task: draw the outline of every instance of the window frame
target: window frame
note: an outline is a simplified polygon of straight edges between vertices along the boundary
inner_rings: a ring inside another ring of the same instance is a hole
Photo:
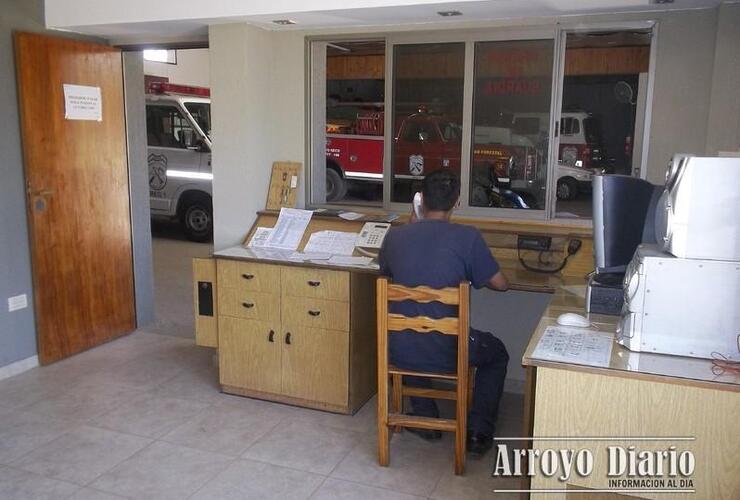
[[[566,41],[567,33],[598,31],[615,31],[635,29],[648,29],[652,30],[645,110],[641,149],[640,178],[646,178],[657,49],[658,24],[656,20],[559,23],[546,25],[514,26],[424,31],[390,32],[307,36],[305,40],[306,48],[306,138],[305,151],[309,164],[306,170],[307,186],[306,206],[331,209],[344,208],[348,210],[373,208],[402,213],[410,211],[410,203],[392,202],[393,114],[394,90],[393,59],[395,46],[431,43],[465,43],[461,161],[461,188],[460,206],[456,211],[457,215],[470,218],[536,221],[592,226],[592,218],[557,218],[555,208],[556,171],[559,147],[559,134],[555,131],[560,127]],[[546,199],[544,210],[528,210],[469,206],[469,198],[475,77],[475,42],[520,41],[526,40],[553,40],[553,59],[548,151]],[[384,115],[383,196],[380,206],[357,203],[340,204],[315,201],[317,192],[325,195],[325,151],[313,145],[326,143],[325,118],[317,121],[317,116],[326,113],[326,44],[365,40],[385,40],[384,92]],[[323,93],[316,93],[317,88],[322,87],[318,81],[323,79]],[[319,121],[324,123],[324,131],[316,130]]]

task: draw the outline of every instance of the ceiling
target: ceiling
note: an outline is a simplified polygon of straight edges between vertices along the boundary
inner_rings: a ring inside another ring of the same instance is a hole
[[[660,11],[716,7],[722,0],[677,0],[669,4],[656,4],[654,0],[494,0],[436,3],[419,0],[311,1],[274,0],[270,2],[238,2],[223,0],[211,0],[205,10],[202,2],[183,0],[161,0],[153,4],[148,0],[46,0],[46,19],[48,27],[70,30],[102,37],[119,44],[177,41],[207,41],[208,26],[214,24],[244,22],[272,30],[288,31],[303,30],[315,31],[348,28],[424,25],[430,28],[448,27],[497,20],[623,12]],[[450,10],[459,11],[462,15],[442,18],[437,12]],[[272,22],[278,19],[290,19],[297,24],[280,26]],[[312,7],[328,7],[323,10],[307,10]],[[173,4],[169,10],[165,4]]]

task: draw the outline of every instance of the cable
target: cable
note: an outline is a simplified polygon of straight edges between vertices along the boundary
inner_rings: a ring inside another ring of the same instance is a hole
[[[737,374],[740,374],[740,361],[731,359],[719,352],[712,352],[712,373],[719,376],[729,372]],[[738,352],[740,352],[740,334],[737,337],[737,342]]]
[[[546,274],[553,274],[561,271],[567,264],[569,257],[576,254],[580,249],[582,245],[581,240],[575,239],[569,241],[566,255],[561,263],[556,268],[548,269],[539,268],[526,263],[521,255],[521,248],[517,247],[517,254],[519,261],[523,267],[527,270],[534,272]],[[544,264],[542,257],[544,251],[541,251],[538,257],[540,263]]]

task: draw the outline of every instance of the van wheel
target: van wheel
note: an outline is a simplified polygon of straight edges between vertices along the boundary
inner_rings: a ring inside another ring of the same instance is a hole
[[[578,189],[577,184],[575,180],[571,178],[563,178],[558,181],[557,186],[556,195],[559,200],[572,200],[576,198]]]
[[[189,199],[182,212],[181,223],[187,238],[192,241],[199,242],[206,242],[211,240],[213,232],[213,225],[212,204],[211,200],[204,196]]]
[[[339,173],[335,169],[327,167],[326,170],[326,200],[329,202],[337,201],[343,199],[347,192],[347,186],[345,181]]]

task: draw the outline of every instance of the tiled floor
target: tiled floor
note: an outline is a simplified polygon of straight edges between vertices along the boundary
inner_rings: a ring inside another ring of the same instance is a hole
[[[376,464],[375,405],[373,399],[352,417],[326,413],[221,394],[218,389],[213,350],[196,347],[191,340],[141,331],[51,366],[36,369],[0,382],[0,498],[4,500],[27,499],[287,499],[468,499],[517,498],[513,495],[493,494],[494,488],[517,488],[516,482],[491,478],[493,453],[478,461],[469,460],[466,476],[457,478],[452,471],[453,441],[450,435],[431,445],[408,433],[393,436],[390,468],[381,468]],[[506,393],[499,421],[499,435],[520,435],[522,397]]]

